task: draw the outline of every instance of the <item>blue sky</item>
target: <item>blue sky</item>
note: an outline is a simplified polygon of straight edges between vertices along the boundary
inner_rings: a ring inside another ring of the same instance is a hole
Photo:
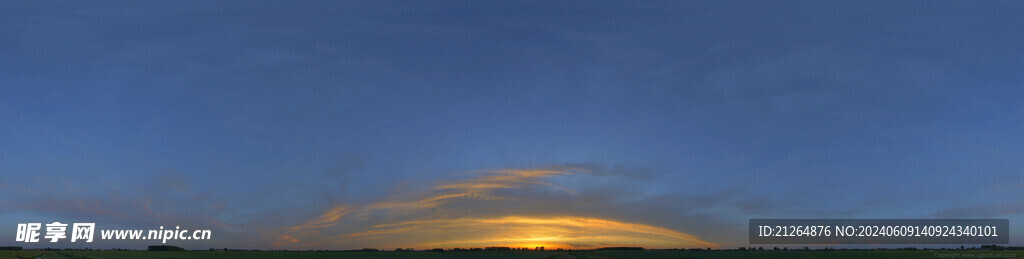
[[[256,1],[146,1],[62,2],[33,1],[0,3],[0,152],[0,236],[12,237],[17,223],[65,220],[141,228],[175,225],[214,230],[214,240],[175,242],[182,247],[333,249],[445,246],[480,237],[448,228],[414,224],[429,222],[485,228],[495,220],[587,218],[595,225],[640,224],[652,231],[605,234],[625,236],[623,240],[592,240],[593,233],[550,220],[553,229],[577,234],[558,240],[538,239],[552,246],[581,247],[652,242],[662,247],[745,246],[748,218],[1010,218],[1012,227],[1024,214],[1024,101],[1024,37],[1015,32],[1024,26],[1024,4],[1010,1],[862,1],[765,3],[760,1],[644,2],[311,1],[299,3]],[[104,241],[93,247],[143,246],[147,243]],[[449,243],[428,243],[423,235],[446,236]],[[1010,241],[1020,245],[1022,228],[1015,227]],[[502,228],[511,237],[540,237]],[[0,245],[20,245],[11,238],[0,238]]]

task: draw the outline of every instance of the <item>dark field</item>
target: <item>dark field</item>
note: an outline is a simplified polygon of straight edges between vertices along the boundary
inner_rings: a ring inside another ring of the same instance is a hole
[[[264,251],[198,251],[176,252],[123,251],[0,251],[0,258],[44,258],[48,259],[59,258],[1024,258],[1024,251],[662,251],[655,250],[651,251],[598,251],[540,252],[286,252]]]

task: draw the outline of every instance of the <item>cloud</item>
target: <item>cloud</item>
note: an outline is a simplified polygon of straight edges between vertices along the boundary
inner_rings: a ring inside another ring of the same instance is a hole
[[[408,247],[416,248],[506,246],[584,248],[611,246],[641,246],[651,248],[717,247],[722,235],[740,233],[728,222],[722,221],[705,212],[736,197],[715,193],[702,196],[649,193],[647,189],[653,181],[648,171],[586,164],[562,164],[534,169],[504,169],[459,172],[432,181],[410,182],[391,190],[389,195],[366,201],[353,201],[338,197],[316,196],[317,187],[334,181],[320,181],[316,184],[286,183],[254,187],[275,192],[239,194],[202,186],[178,173],[165,172],[153,179],[121,179],[116,183],[101,178],[93,179],[67,178],[55,183],[29,183],[24,186],[50,186],[48,191],[8,184],[0,185],[0,191],[7,195],[0,202],[6,210],[31,212],[63,218],[87,219],[106,226],[118,225],[151,228],[160,225],[213,230],[218,238],[191,248],[216,247],[302,249],[338,249]],[[704,237],[693,233],[712,233]]]
[[[396,194],[381,200],[361,205],[352,204],[336,205],[324,210],[320,215],[300,223],[275,230],[272,235],[278,248],[304,248],[333,249],[371,247],[412,247],[416,248],[505,246],[520,247],[544,246],[550,247],[579,248],[609,246],[639,246],[660,248],[681,247],[717,247],[717,245],[690,234],[675,229],[622,219],[621,212],[628,211],[631,205],[615,203],[599,197],[588,197],[592,190],[577,190],[556,184],[555,178],[586,180],[590,177],[612,177],[620,174],[597,167],[579,166],[555,166],[541,169],[505,169],[468,172],[469,178],[435,182],[428,188]]]

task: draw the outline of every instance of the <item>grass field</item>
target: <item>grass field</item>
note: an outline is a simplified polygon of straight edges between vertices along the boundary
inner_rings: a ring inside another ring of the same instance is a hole
[[[197,251],[175,252],[121,251],[0,251],[0,258],[43,258],[47,259],[72,258],[553,258],[726,258],[1024,258],[1024,251],[661,251],[598,251],[540,252],[286,252],[264,251]]]

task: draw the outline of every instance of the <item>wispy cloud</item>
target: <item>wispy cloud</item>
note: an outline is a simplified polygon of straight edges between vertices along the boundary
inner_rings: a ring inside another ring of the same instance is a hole
[[[574,248],[608,246],[686,247],[713,247],[717,245],[681,231],[649,224],[618,219],[614,213],[603,214],[576,208],[590,206],[591,201],[578,191],[554,184],[551,178],[562,177],[570,179],[588,176],[601,176],[592,168],[560,166],[551,168],[523,170],[513,169],[474,171],[468,179],[436,182],[429,188],[414,193],[400,193],[386,199],[359,206],[351,204],[337,205],[326,210],[318,216],[301,223],[276,230],[275,246],[286,248],[300,247],[311,248],[402,247],[430,248],[435,247],[538,246]],[[588,201],[572,205],[571,200]]]

